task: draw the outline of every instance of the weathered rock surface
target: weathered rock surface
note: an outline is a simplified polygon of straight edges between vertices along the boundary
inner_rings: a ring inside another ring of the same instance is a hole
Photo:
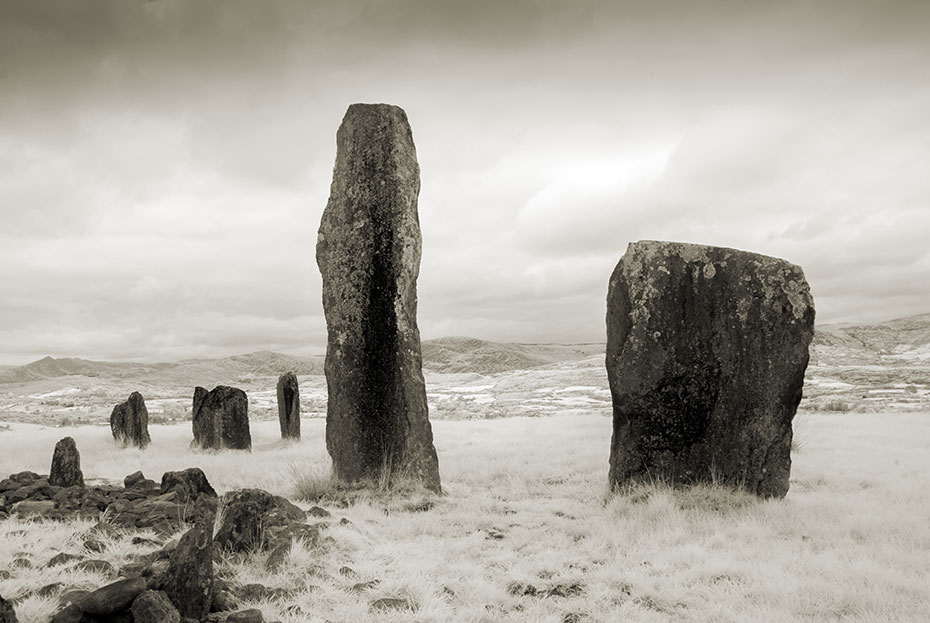
[[[212,521],[206,518],[199,521],[186,533],[181,538],[169,561],[164,589],[169,599],[177,608],[182,618],[190,618],[201,620],[206,616],[210,608],[213,585],[213,546]]]
[[[147,581],[142,578],[131,578],[117,581],[94,591],[77,603],[85,613],[96,616],[107,616],[129,609],[136,598],[147,589]]]
[[[379,477],[385,468],[417,478],[432,490],[440,491],[440,477],[428,414],[417,318],[416,282],[422,252],[417,207],[420,179],[412,133],[405,112],[396,106],[355,104],[349,107],[337,134],[337,154],[329,201],[324,211],[318,235],[316,258],[323,277],[323,305],[329,334],[325,365],[328,389],[326,443],[338,478],[349,481]]]
[[[279,377],[277,385],[277,399],[281,437],[287,439],[300,439],[300,403],[298,379],[294,373],[290,372]]]
[[[115,406],[111,413],[110,424],[112,435],[117,442],[141,448],[145,448],[151,441],[148,429],[148,415],[143,396],[138,392],[132,392],[126,401]]]
[[[180,623],[180,615],[178,610],[168,598],[166,593],[162,591],[146,590],[139,595],[132,604],[131,609],[135,623]]]
[[[180,501],[189,501],[196,500],[202,495],[217,497],[217,493],[210,484],[203,471],[198,466],[179,471],[165,472],[162,477],[160,490],[161,494],[176,492]]]
[[[193,399],[193,410],[192,423],[194,439],[193,444],[205,449],[251,449],[251,440],[248,415],[248,398],[241,389],[221,385],[208,392],[200,387],[196,387]]]
[[[781,497],[787,493],[790,467],[791,422],[800,400],[814,321],[813,301],[802,269],[783,260],[733,249],[667,242],[645,241],[631,243],[611,276],[607,304],[607,369],[613,404],[613,430],[609,479],[614,487],[642,477],[661,477],[680,483],[719,479],[766,497]]]
[[[53,486],[64,487],[83,486],[83,476],[80,465],[80,454],[72,437],[65,437],[56,444],[53,454],[48,483]]]
[[[231,551],[245,552],[267,548],[278,539],[290,524],[295,523],[303,524],[306,516],[304,511],[284,498],[259,489],[244,489],[224,494],[223,499],[223,521],[216,534],[215,541],[218,546]]]
[[[0,623],[18,623],[18,619],[12,604],[5,600],[0,595]]]

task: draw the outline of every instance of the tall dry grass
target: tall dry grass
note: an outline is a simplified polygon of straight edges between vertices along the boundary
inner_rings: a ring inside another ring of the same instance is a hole
[[[254,601],[268,619],[291,623],[310,621],[847,621],[927,621],[930,610],[930,476],[927,472],[930,420],[927,415],[805,415],[787,499],[766,501],[714,486],[675,490],[659,485],[639,486],[622,495],[607,495],[606,481],[610,420],[601,416],[434,422],[445,495],[425,505],[376,494],[343,496],[329,479],[322,421],[304,421],[302,442],[281,444],[274,421],[253,425],[254,452],[200,453],[188,450],[189,427],[152,427],[153,444],[144,452],[118,448],[110,442],[107,428],[41,429],[16,425],[0,434],[0,473],[29,469],[47,473],[53,443],[67,432],[77,440],[86,476],[118,479],[137,468],[154,478],[165,470],[200,465],[218,490],[255,485],[280,494],[314,494],[334,514],[324,547],[295,546],[286,564],[275,573],[264,572],[262,555],[228,563],[236,580],[295,590],[289,599]],[[67,525],[36,542],[36,558],[74,546]],[[0,569],[8,566],[16,551],[2,535],[25,528],[11,519],[0,524]],[[401,597],[415,605],[415,611],[379,612],[370,607],[378,597]],[[30,596],[19,619],[40,622],[49,606]],[[0,581],[0,595],[15,589],[15,577]]]

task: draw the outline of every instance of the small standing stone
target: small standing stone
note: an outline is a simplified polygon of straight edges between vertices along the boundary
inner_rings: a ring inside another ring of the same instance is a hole
[[[300,401],[298,380],[293,371],[280,376],[277,385],[277,398],[281,436],[285,439],[300,439]]]
[[[65,437],[56,444],[53,454],[49,477],[48,481],[50,485],[62,487],[84,486],[83,476],[80,465],[80,454],[72,437]]]
[[[251,449],[251,440],[248,415],[248,397],[241,389],[221,385],[208,392],[201,387],[196,387],[193,399],[193,412],[192,425],[195,445],[205,449]]]
[[[151,441],[148,429],[148,414],[144,399],[139,392],[132,392],[126,401],[117,405],[113,410],[110,417],[110,423],[112,435],[117,442],[141,448],[145,448]]]
[[[783,497],[788,490],[793,417],[800,401],[814,323],[813,299],[801,268],[780,259],[733,249],[671,242],[643,241],[631,243],[611,276],[607,303],[607,372],[614,407],[609,481],[615,487],[637,478],[666,478],[675,483],[722,481],[766,497]]]

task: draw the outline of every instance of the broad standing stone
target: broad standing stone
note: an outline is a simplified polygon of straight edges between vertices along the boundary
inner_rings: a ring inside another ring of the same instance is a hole
[[[111,432],[115,440],[127,445],[132,445],[144,449],[151,441],[148,429],[148,415],[143,396],[138,392],[132,392],[126,401],[115,406],[110,417]]]
[[[84,486],[83,477],[80,465],[80,454],[72,437],[65,437],[56,444],[53,454],[49,477],[48,481],[50,485],[62,487]]]
[[[201,620],[205,617],[209,610],[213,587],[213,552],[212,517],[205,517],[198,520],[190,530],[182,536],[175,551],[170,556],[164,589],[168,597],[178,610],[181,616]]]
[[[193,412],[192,425],[195,445],[207,449],[251,449],[251,440],[248,416],[248,398],[241,389],[221,385],[206,393],[202,387],[196,387],[193,402]]]
[[[435,492],[440,490],[439,469],[429,421],[416,316],[416,285],[422,249],[417,207],[420,181],[413,136],[404,111],[396,106],[355,104],[349,107],[337,135],[337,152],[330,197],[322,218],[315,251],[323,282],[323,306],[329,332],[325,363],[328,391],[326,441],[337,478],[349,481],[379,477],[385,468],[418,479]]]
[[[277,385],[277,399],[281,434],[282,438],[300,439],[300,401],[298,380],[294,373],[290,372],[280,376]]]
[[[791,423],[800,400],[814,321],[813,301],[802,269],[783,260],[733,249],[668,242],[642,241],[631,243],[611,276],[607,302],[607,369],[613,404],[613,431],[609,479],[614,488],[636,478],[665,478],[678,484],[719,479],[765,497],[784,497],[789,487]]]

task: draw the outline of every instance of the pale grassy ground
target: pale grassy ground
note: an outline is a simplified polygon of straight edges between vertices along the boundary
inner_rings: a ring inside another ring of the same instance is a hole
[[[314,585],[284,602],[258,602],[268,619],[292,623],[307,621],[560,621],[573,619],[588,621],[930,621],[930,416],[923,414],[817,416],[799,414],[791,491],[784,501],[761,501],[713,488],[679,492],[648,486],[623,496],[605,496],[610,420],[602,416],[433,422],[445,494],[429,512],[404,512],[375,499],[333,511],[335,519],[346,517],[353,523],[329,529],[330,544],[318,551],[297,545],[284,569],[271,575],[261,570],[261,557],[234,565],[238,580],[288,588]],[[281,444],[275,422],[253,423],[254,453],[197,454],[188,449],[189,425],[152,426],[153,445],[145,452],[115,448],[107,428],[43,429],[20,424],[0,434],[0,475],[27,469],[47,474],[53,444],[66,433],[76,438],[86,476],[119,479],[136,468],[157,479],[163,471],[199,465],[219,490],[255,485],[283,495],[295,491],[295,476],[324,472],[327,464],[321,420],[305,420],[303,442]],[[61,527],[0,521],[0,569],[7,568],[17,552],[24,552],[40,566],[58,550],[75,552],[87,523]],[[12,578],[0,581],[0,593],[9,598],[51,582],[103,583],[102,577],[62,577],[53,569],[15,569]],[[46,621],[53,606],[52,600],[29,596],[16,606],[23,623]],[[418,605],[416,612],[371,612],[368,601],[385,596],[407,597]],[[120,565],[132,549],[122,537],[102,557]],[[349,591],[352,584],[377,579],[381,584],[361,594]],[[510,594],[516,582],[535,587],[538,595]],[[342,566],[352,567],[357,578],[338,573]]]

